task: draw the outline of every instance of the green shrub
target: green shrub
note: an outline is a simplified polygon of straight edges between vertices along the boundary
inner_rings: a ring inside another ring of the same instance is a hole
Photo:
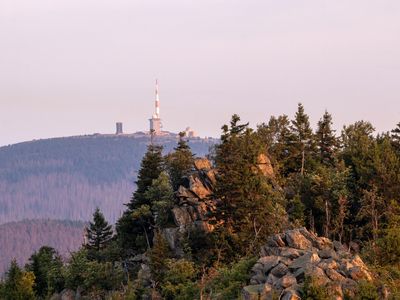
[[[304,286],[302,292],[302,299],[307,300],[323,300],[330,299],[330,295],[327,288],[323,286],[317,284],[314,278],[307,276],[304,282]]]
[[[217,270],[217,276],[210,282],[206,288],[208,294],[216,295],[217,299],[236,299],[240,296],[242,288],[247,285],[250,278],[250,270],[257,260],[254,258],[243,258],[238,262],[234,264],[229,267],[223,267]]]
[[[116,266],[109,262],[104,262],[90,261],[87,257],[87,250],[80,250],[72,255],[72,257],[69,263],[65,268],[65,278],[67,287],[75,290],[79,287],[83,288],[84,292],[90,294],[94,297],[107,291],[119,288],[121,283],[123,282],[123,272],[121,268]]]
[[[177,260],[173,259],[168,259],[166,262],[166,270],[161,286],[162,296],[166,299],[196,299],[196,295],[199,293],[199,289],[196,284],[195,281],[196,272],[195,268],[194,263],[185,259],[181,259]]]
[[[365,281],[361,281],[358,283],[355,300],[379,300],[380,298],[377,288],[373,283]]]

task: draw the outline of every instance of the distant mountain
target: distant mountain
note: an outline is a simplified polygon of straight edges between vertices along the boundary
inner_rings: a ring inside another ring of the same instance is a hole
[[[68,257],[69,253],[78,249],[83,244],[83,229],[85,224],[82,222],[66,221],[44,220],[26,220],[18,222],[12,222],[0,225],[0,277],[9,267],[10,263],[13,258],[17,259],[18,263],[22,266],[26,263],[33,252],[38,250],[42,246],[46,245],[55,248],[64,257]]]
[[[100,208],[111,223],[116,221],[124,209],[124,204],[129,201],[134,189],[134,183],[142,157],[150,140],[148,135],[138,133],[129,135],[92,135],[41,140],[0,147],[0,224],[17,220],[46,218],[53,219],[79,220],[88,221],[97,205]],[[203,156],[207,154],[210,147],[218,140],[194,138],[189,143],[193,152],[198,156]],[[164,146],[165,152],[170,152],[177,144],[177,135],[169,135],[155,138],[154,143],[158,143]]]

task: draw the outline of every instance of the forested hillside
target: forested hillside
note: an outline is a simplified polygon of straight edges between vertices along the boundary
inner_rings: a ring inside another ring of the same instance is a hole
[[[83,242],[84,222],[45,220],[26,220],[18,222],[12,222],[0,225],[0,277],[9,265],[11,261],[14,257],[21,266],[28,262],[28,259],[33,252],[38,250],[41,246],[46,245],[50,246],[57,250],[64,257],[68,257],[70,252],[75,251],[80,247]]]
[[[163,147],[156,143],[148,144],[137,173],[136,190],[113,227],[100,209],[93,210],[87,229],[85,242],[66,262],[61,260],[55,249],[45,247],[32,254],[30,264],[23,266],[11,261],[4,278],[0,283],[0,296],[7,300],[22,299],[61,299],[66,295],[88,299],[241,299],[311,299],[315,300],[374,299],[400,299],[400,122],[390,132],[376,133],[372,123],[360,121],[344,126],[340,133],[333,130],[333,117],[327,112],[323,113],[314,131],[303,105],[299,103],[295,115],[291,118],[285,115],[273,116],[266,122],[252,128],[235,113],[228,124],[223,125],[220,142],[213,149],[208,159],[195,158],[183,134],[174,143],[174,150],[168,154],[163,153]]]
[[[43,218],[77,220],[88,220],[96,207],[100,207],[110,221],[114,222],[120,215],[124,208],[123,204],[128,202],[134,189],[134,183],[141,159],[150,141],[149,136],[137,134],[135,135],[93,135],[74,137],[48,139],[22,143],[0,148],[0,224],[25,219],[36,219]],[[196,154],[200,156],[205,155],[215,140],[191,139],[190,144]],[[177,137],[173,135],[156,138],[155,142],[164,145],[164,151],[168,152],[176,145]]]

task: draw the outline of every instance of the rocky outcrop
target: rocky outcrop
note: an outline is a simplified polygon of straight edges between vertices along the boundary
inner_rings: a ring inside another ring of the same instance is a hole
[[[176,226],[182,231],[189,226],[195,226],[211,232],[212,228],[208,222],[209,213],[215,208],[216,202],[212,197],[213,192],[216,181],[216,171],[212,167],[210,161],[204,158],[199,158],[194,161],[195,170],[189,175],[185,186],[180,186],[176,194],[178,202],[172,210],[172,212]]]
[[[180,240],[184,233],[190,228],[194,228],[203,230],[209,232],[213,230],[213,226],[209,224],[209,216],[216,206],[216,201],[212,197],[216,180],[216,172],[209,160],[204,158],[199,158],[194,160],[194,169],[186,179],[185,184],[180,186],[176,194],[177,201],[171,211],[176,227],[166,228],[162,229],[162,233],[169,245],[171,249],[178,257],[184,254],[180,244]]]
[[[272,299],[273,295],[280,295],[280,299],[301,299],[301,291],[306,277],[312,277],[314,281],[317,285],[325,286],[335,293],[336,300],[342,299],[345,293],[350,295],[354,294],[357,285],[357,281],[362,280],[372,281],[372,276],[367,267],[358,255],[353,255],[349,252],[338,242],[333,242],[328,239],[323,237],[319,237],[303,228],[289,230],[284,233],[271,236],[261,250],[261,256],[252,269],[251,286],[244,287],[243,294],[244,299]]]
[[[210,223],[210,216],[218,204],[218,200],[213,197],[214,190],[216,183],[217,171],[213,167],[210,161],[205,158],[198,158],[194,160],[194,168],[190,175],[185,179],[185,183],[181,185],[175,195],[177,200],[172,210],[173,219],[176,226],[175,228],[167,228],[162,230],[164,236],[168,242],[170,247],[178,257],[182,252],[179,248],[179,242],[180,236],[190,228],[200,229],[206,232],[210,232],[215,228]],[[264,154],[260,154],[257,161],[256,171],[261,173],[265,176],[272,179],[274,178],[274,173],[269,157]]]

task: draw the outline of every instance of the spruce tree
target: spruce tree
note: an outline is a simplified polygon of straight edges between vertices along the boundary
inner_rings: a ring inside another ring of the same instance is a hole
[[[62,261],[61,257],[53,247],[43,246],[29,258],[29,262],[25,268],[27,271],[31,271],[35,275],[35,279],[34,290],[37,296],[44,299],[47,296],[55,292],[59,292],[63,289],[64,285],[64,280],[61,273],[62,265]]]
[[[178,144],[176,148],[174,148],[174,152],[170,154],[166,157],[166,164],[167,168],[170,178],[173,190],[175,191],[178,190],[179,186],[184,184],[184,176],[188,176],[193,167],[194,160],[194,156],[188,144],[187,140],[184,139],[185,135],[185,132],[179,132],[179,139]]]
[[[6,273],[5,279],[2,287],[0,291],[0,299],[9,300],[32,300],[36,299],[33,288],[35,280],[35,275],[31,272],[24,272],[18,265],[15,259],[11,263],[10,267]]]
[[[149,204],[148,200],[145,196],[146,191],[152,184],[153,180],[157,179],[162,172],[163,168],[162,146],[150,144],[145,155],[142,160],[141,165],[136,183],[137,188],[132,197],[131,202],[127,205],[130,210],[132,210],[144,204]]]
[[[392,144],[397,153],[397,154],[400,158],[400,122],[399,122],[396,127],[395,129],[391,130],[391,138]]]
[[[297,111],[294,120],[292,120],[291,131],[293,140],[289,142],[291,146],[289,151],[291,152],[291,158],[289,161],[289,168],[294,172],[299,172],[303,175],[306,169],[308,169],[312,166],[313,162],[313,153],[315,153],[315,144],[313,138],[313,133],[310,124],[309,120],[309,116],[305,113],[303,105],[299,102]]]
[[[215,162],[218,171],[215,197],[221,200],[214,214],[216,220],[218,239],[221,247],[227,249],[227,255],[239,255],[253,251],[268,234],[276,230],[283,224],[282,217],[284,210],[281,202],[283,198],[279,191],[274,191],[267,177],[262,174],[258,167],[259,154],[265,154],[265,146],[247,124],[239,124],[240,118],[234,114],[230,126],[224,125],[220,144],[216,146]]]
[[[137,187],[130,202],[127,205],[127,209],[123,214],[116,224],[117,238],[119,244],[123,251],[123,255],[131,255],[143,252],[152,244],[154,218],[151,213],[152,199],[147,198],[146,193],[153,183],[160,175],[164,167],[162,153],[162,146],[151,144],[148,147],[146,152],[142,160],[141,165],[136,183]]]
[[[105,219],[99,208],[96,209],[93,215],[93,220],[89,223],[89,227],[87,229],[87,238],[88,240],[85,246],[89,251],[92,250],[98,252],[103,249],[108,245],[112,238],[113,233],[112,228]]]
[[[338,145],[337,140],[331,127],[332,125],[332,117],[326,110],[324,114],[318,124],[318,128],[315,136],[316,138],[318,149],[318,156],[321,163],[326,166],[333,166],[335,158],[335,152]]]
[[[161,228],[169,223],[173,223],[171,212],[172,207],[173,209],[174,201],[173,192],[169,177],[166,172],[162,172],[158,178],[154,180],[152,184],[146,192],[145,196],[151,204],[151,208],[153,219],[152,225],[156,226],[159,228]]]

